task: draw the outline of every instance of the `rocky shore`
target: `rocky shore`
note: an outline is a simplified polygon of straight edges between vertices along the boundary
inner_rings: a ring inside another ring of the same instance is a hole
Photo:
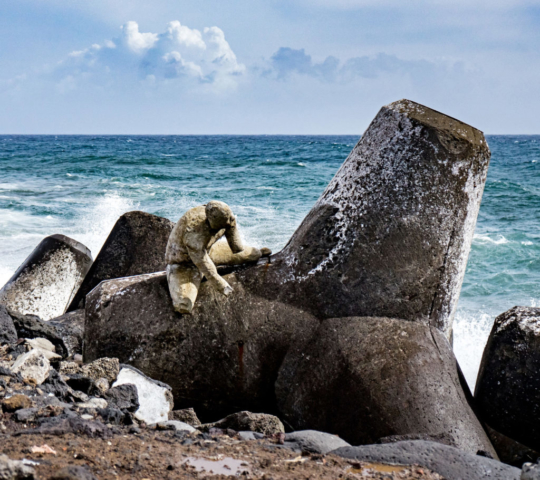
[[[498,317],[485,351],[475,396],[469,391],[452,350],[452,324],[491,155],[481,131],[416,103],[405,100],[383,107],[284,250],[253,265],[220,270],[235,292],[225,298],[203,282],[191,316],[175,312],[168,292],[164,261],[165,246],[173,222],[142,211],[121,216],[95,260],[85,245],[58,234],[43,240],[0,292],[0,479],[224,478],[230,476],[271,479],[323,478],[364,479],[540,479],[537,393],[540,325],[539,309],[519,307]]]

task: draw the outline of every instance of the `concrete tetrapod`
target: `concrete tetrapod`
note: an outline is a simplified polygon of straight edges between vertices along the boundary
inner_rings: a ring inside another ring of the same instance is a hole
[[[38,316],[43,320],[48,320],[63,314],[71,301],[92,264],[92,259],[90,250],[82,244],[64,235],[52,235],[44,239],[34,250],[0,291],[0,303],[10,309],[26,315],[30,314]]]
[[[497,431],[535,450],[540,452],[540,399],[538,395],[540,387],[540,378],[538,374],[540,370],[540,308],[528,307],[514,307],[496,318],[484,352],[476,384],[475,397],[478,408],[478,413],[486,423]]]
[[[384,106],[284,250],[252,267],[231,268],[225,278],[235,291],[226,298],[203,282],[191,316],[174,313],[164,273],[104,281],[87,296],[84,349],[85,361],[111,355],[172,386],[176,408],[195,408],[204,421],[211,421],[240,410],[274,413],[277,409],[274,384],[286,353],[292,355],[311,338],[322,320],[336,316],[390,316],[441,329],[446,336],[451,332],[451,322],[462,280],[489,161],[489,151],[481,131],[407,100]],[[457,393],[433,394],[425,398],[436,403],[442,398],[457,398]],[[407,417],[416,406],[412,403],[396,411],[397,417]],[[471,435],[480,437],[476,423],[470,424]],[[350,402],[351,415],[358,404]],[[395,428],[400,434],[415,433]],[[395,425],[407,425],[402,419]]]
[[[139,211],[133,211],[122,215],[114,226],[67,310],[68,312],[84,307],[86,295],[103,280],[132,276],[164,270],[166,266],[164,256],[168,238],[175,224],[169,220],[152,214]]]
[[[497,456],[484,431],[469,405],[460,384],[456,366],[456,361],[449,343],[438,329],[420,323],[386,318],[360,317],[348,317],[325,320],[309,341],[295,352],[288,352],[276,382],[276,398],[285,420],[295,429],[310,428],[336,434],[353,445],[366,445],[391,435],[424,434],[435,436],[443,434],[450,438],[453,446],[472,453],[483,449]]]

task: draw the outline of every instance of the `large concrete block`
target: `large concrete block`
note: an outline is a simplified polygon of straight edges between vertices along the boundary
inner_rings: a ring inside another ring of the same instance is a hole
[[[0,291],[0,304],[4,305],[11,310],[26,314],[36,315],[45,321],[63,314],[82,282],[92,263],[91,251],[82,244],[64,235],[52,235],[44,239],[34,250]]]
[[[325,320],[307,343],[287,355],[280,371],[276,385],[276,395],[283,417],[295,429],[311,428],[335,434],[354,445],[375,443],[378,439],[393,435],[424,434],[432,436],[445,435],[455,447],[474,453],[482,449],[496,455],[484,431],[469,405],[460,384],[454,355],[448,342],[440,331],[435,328],[415,322],[384,318],[367,318],[350,317]]]
[[[539,452],[540,449],[540,308],[526,307],[515,307],[496,318],[484,352],[476,385],[475,396],[478,412],[486,423],[499,432]]]
[[[111,279],[150,273],[164,270],[166,266],[164,258],[168,239],[174,225],[170,220],[140,211],[132,211],[121,216],[116,223],[90,269],[67,311],[72,311],[84,307],[86,295],[102,281]]]

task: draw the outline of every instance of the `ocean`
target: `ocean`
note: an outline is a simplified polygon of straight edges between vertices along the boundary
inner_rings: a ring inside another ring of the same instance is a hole
[[[212,199],[226,201],[237,215],[245,241],[256,246],[267,246],[276,251],[283,247],[358,140],[358,136],[13,136],[0,136],[0,285],[4,284],[35,246],[47,235],[61,233],[81,241],[96,255],[118,217],[129,210],[141,210],[176,220],[188,209]],[[515,305],[540,306],[540,136],[488,136],[492,159],[454,326],[454,350],[469,384],[474,385],[483,349],[495,317]]]

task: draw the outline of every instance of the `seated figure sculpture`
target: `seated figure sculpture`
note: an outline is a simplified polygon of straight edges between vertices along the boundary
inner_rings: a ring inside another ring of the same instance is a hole
[[[175,310],[183,314],[190,314],[195,303],[201,282],[204,276],[221,294],[228,295],[234,290],[217,272],[216,265],[224,265],[231,266],[258,261],[263,256],[269,256],[272,252],[266,248],[260,249],[243,245],[240,237],[235,218],[229,206],[221,201],[212,201],[207,204],[192,208],[185,213],[177,223],[172,231],[166,248],[167,278],[170,292]],[[227,242],[218,242],[224,235]]]

